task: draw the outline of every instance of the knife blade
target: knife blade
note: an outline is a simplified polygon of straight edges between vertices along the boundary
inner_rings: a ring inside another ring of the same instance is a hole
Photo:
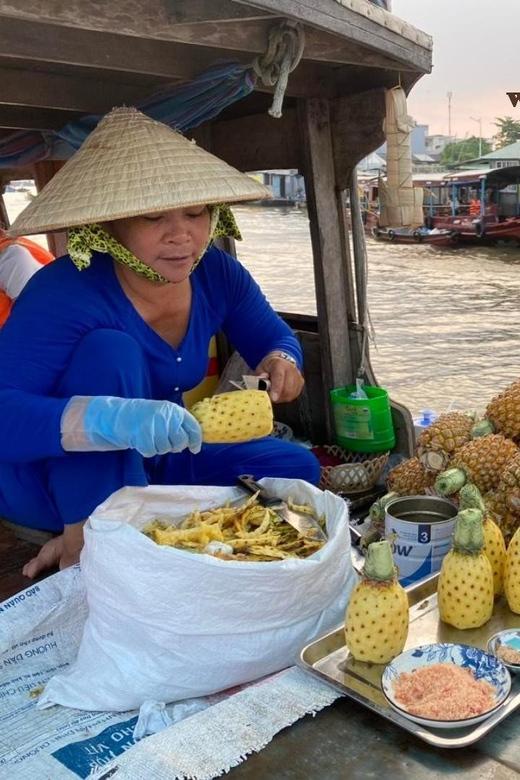
[[[257,494],[257,500],[261,505],[274,510],[283,520],[295,528],[303,536],[321,541],[327,541],[327,537],[315,518],[310,515],[298,512],[290,508],[286,502],[280,497],[273,496],[254,480],[253,475],[242,475],[238,477],[238,485],[244,489],[252,495]]]

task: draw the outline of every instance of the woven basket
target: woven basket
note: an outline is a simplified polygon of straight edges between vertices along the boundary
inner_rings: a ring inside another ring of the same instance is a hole
[[[369,459],[366,454],[350,452],[336,445],[330,445],[325,448],[330,455],[342,458],[344,462],[336,466],[322,467],[319,487],[333,492],[350,494],[368,490],[375,484],[382,472],[389,458],[389,452],[380,453]]]

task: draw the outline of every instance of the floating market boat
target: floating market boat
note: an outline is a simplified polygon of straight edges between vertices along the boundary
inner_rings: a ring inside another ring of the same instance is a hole
[[[400,83],[406,93],[431,67],[431,38],[366,0],[199,0],[195,3],[185,0],[123,0],[117,4],[78,0],[70,4],[0,0],[3,33],[0,43],[3,97],[0,118],[0,174],[3,186],[16,179],[35,179],[39,188],[51,179],[100,115],[123,103],[151,111],[160,103],[163,121],[172,120],[170,98],[190,116],[172,118],[199,143],[242,171],[298,169],[305,179],[315,269],[317,317],[287,313],[282,315],[298,334],[305,355],[306,389],[298,401],[277,410],[278,422],[316,444],[334,445],[336,435],[330,391],[353,384],[362,365],[369,384],[378,388],[367,353],[366,252],[356,173],[356,164],[384,141],[385,92]],[[397,717],[382,730],[380,717],[361,716],[356,700],[343,699],[281,733],[268,744],[280,726],[219,768],[233,777],[293,778],[378,776],[394,765],[403,779],[429,775],[433,755],[438,772],[454,770],[438,746],[417,752],[415,738],[402,731]],[[117,761],[139,749],[132,737],[136,718],[121,724],[112,713],[100,713],[95,729],[86,725],[91,713],[80,714],[71,733],[55,729],[56,708],[42,712],[41,732],[25,728],[38,691],[24,675],[23,665],[33,654],[42,665],[55,640],[45,634],[36,648],[14,647],[3,666],[0,680],[1,720],[0,776],[14,780],[30,759],[34,777],[88,777],[94,765],[98,779],[119,776]],[[0,539],[1,637],[13,628],[10,615],[36,597],[43,583],[28,582],[17,571],[36,549],[37,539],[29,531],[24,540],[3,528]],[[520,772],[520,755],[513,721],[502,724],[500,736],[489,735],[482,748],[466,747],[456,760],[461,771],[503,774],[502,750],[507,743],[507,765],[511,772]],[[211,732],[199,733],[188,745],[197,754],[216,733],[212,756],[218,760],[223,735],[253,734],[258,712],[231,723],[222,715]],[[414,450],[414,425],[409,410],[394,402],[391,406],[396,452],[409,458]],[[172,742],[153,759],[165,762],[162,780],[192,773],[189,765],[170,769],[182,746],[174,728],[162,733]],[[230,345],[219,337],[211,364],[222,382],[234,377]],[[269,692],[262,723],[270,712],[288,713],[288,697],[276,698],[276,679],[262,683]],[[368,680],[357,677],[357,691],[376,691],[375,712],[382,700],[377,669]],[[67,239],[60,232],[48,236],[54,254],[64,253]],[[60,608],[67,597],[57,591],[53,631],[67,631],[60,623]],[[7,707],[10,695],[26,693],[24,704],[12,717]],[[298,702],[301,715],[324,706],[312,698]],[[116,765],[103,774],[102,765],[115,759]],[[346,216],[347,193],[350,213],[351,237]],[[373,500],[370,494],[362,496],[365,507]]]
[[[426,223],[427,227],[456,232],[461,243],[491,245],[501,242],[520,244],[520,165],[496,169],[462,171],[445,175],[440,185],[435,185],[438,192],[437,202],[431,193],[425,196]],[[426,181],[427,190],[432,193],[433,187]]]

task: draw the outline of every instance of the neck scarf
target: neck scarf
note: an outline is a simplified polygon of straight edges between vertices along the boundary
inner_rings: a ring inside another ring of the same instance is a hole
[[[165,283],[169,281],[140,260],[116,239],[100,224],[93,224],[70,228],[68,234],[68,252],[73,262],[80,271],[89,267],[93,251],[105,252],[122,264],[130,268],[136,273],[150,281]],[[210,226],[208,242],[203,251],[192,267],[191,272],[195,269],[214,239],[226,236],[238,240],[242,239],[239,229],[232,212],[227,204],[210,204]]]

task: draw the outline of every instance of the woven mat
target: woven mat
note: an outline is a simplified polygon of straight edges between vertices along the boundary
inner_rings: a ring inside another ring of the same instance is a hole
[[[116,780],[211,780],[222,775],[245,760],[249,754],[259,751],[267,745],[278,732],[308,714],[314,714],[333,703],[342,694],[296,667],[292,667],[244,690],[215,705],[141,741],[96,775],[97,779],[112,777]]]

